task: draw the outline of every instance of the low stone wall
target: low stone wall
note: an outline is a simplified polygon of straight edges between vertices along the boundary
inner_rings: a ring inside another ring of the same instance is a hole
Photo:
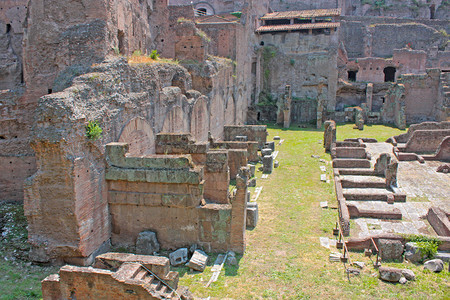
[[[256,162],[259,161],[258,150],[259,143],[254,141],[243,142],[235,141],[216,141],[218,142],[213,142],[212,147],[212,148],[216,148],[217,147],[223,149],[246,149],[248,153],[247,156],[248,161],[252,162]]]
[[[450,236],[450,226],[449,215],[438,207],[431,207],[428,212],[427,215],[427,219],[433,228],[439,236],[443,236],[448,237]]]
[[[238,125],[234,126],[224,126],[224,141],[235,141],[237,136],[247,136],[248,141],[254,141],[258,142],[259,149],[263,148],[267,140],[267,126],[263,125]]]
[[[339,176],[339,171],[335,170],[334,174],[335,182],[335,190],[338,203],[339,215],[339,219],[340,225],[343,231],[343,235],[345,236],[349,236],[350,234],[350,214],[346,204],[346,201],[344,197],[341,182]]]
[[[435,130],[450,129],[450,122],[446,121],[448,122],[424,122],[419,124],[415,124],[411,125],[406,133],[389,138],[387,141],[395,145],[398,143],[407,143],[410,138],[415,131],[418,130]]]
[[[157,155],[134,157],[127,155],[128,145],[124,143],[111,143],[106,146],[106,158],[108,165],[106,172],[106,178],[108,185],[108,201],[111,218],[111,225],[112,231],[111,238],[112,244],[116,246],[133,247],[140,232],[147,230],[156,232],[158,240],[162,248],[169,249],[174,249],[195,244],[201,245],[207,251],[221,252],[231,250],[242,253],[245,247],[244,235],[246,215],[246,203],[247,177],[244,184],[238,185],[236,195],[232,203],[228,197],[229,174],[228,167],[228,153],[225,149],[206,153],[206,165],[195,164],[189,154],[181,155]],[[205,183],[210,194],[215,193],[213,203],[205,203],[204,198],[204,189]],[[241,169],[235,181],[243,181]],[[244,158],[246,150],[239,150]],[[218,194],[225,199],[217,199],[218,191],[222,192]]]
[[[450,136],[450,129],[441,129],[439,130],[418,130],[414,131],[406,144],[404,148],[398,147],[401,152],[419,153],[435,153],[445,137]]]

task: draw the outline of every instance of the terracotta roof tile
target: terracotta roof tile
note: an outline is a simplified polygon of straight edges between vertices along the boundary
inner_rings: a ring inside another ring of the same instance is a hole
[[[265,15],[260,19],[265,20],[289,19],[296,18],[306,18],[321,17],[336,16],[340,16],[341,14],[341,9],[319,9],[315,10],[310,10],[294,11],[278,12],[270,13]]]
[[[311,23],[303,24],[281,25],[271,25],[261,26],[255,31],[258,32],[266,32],[287,31],[293,31],[297,30],[314,29],[335,28],[340,27],[340,23],[338,22],[328,22],[326,23]]]

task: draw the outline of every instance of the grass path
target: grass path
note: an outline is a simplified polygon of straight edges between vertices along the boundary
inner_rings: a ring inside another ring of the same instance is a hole
[[[180,284],[189,286],[196,296],[202,297],[244,299],[303,299],[358,298],[362,297],[370,299],[393,298],[443,299],[450,294],[449,277],[448,273],[434,274],[423,272],[421,267],[402,264],[392,264],[400,268],[407,267],[416,272],[417,280],[406,285],[392,285],[379,281],[376,270],[370,265],[370,260],[359,253],[352,253],[352,259],[366,262],[367,266],[358,277],[347,278],[343,264],[328,262],[328,256],[332,250],[321,247],[318,238],[322,236],[332,238],[332,229],[337,217],[337,210],[333,209],[322,210],[319,205],[319,201],[328,201],[330,206],[336,206],[333,183],[324,183],[320,181],[320,161],[310,155],[317,155],[326,160],[330,161],[330,156],[324,153],[322,144],[323,132],[318,130],[294,128],[284,130],[277,127],[269,127],[269,141],[277,134],[286,142],[278,148],[280,165],[268,179],[258,179],[258,185],[264,187],[258,202],[259,208],[259,223],[255,229],[247,232],[247,248],[244,256],[240,259],[239,268],[227,266],[221,275],[219,280],[208,289],[203,288],[210,276],[210,267],[202,274],[189,272],[182,275]],[[351,125],[338,126],[338,139],[354,137],[373,137],[384,140],[403,131],[383,126],[366,126],[364,131],[353,130]],[[331,176],[331,165],[327,164],[327,174]]]

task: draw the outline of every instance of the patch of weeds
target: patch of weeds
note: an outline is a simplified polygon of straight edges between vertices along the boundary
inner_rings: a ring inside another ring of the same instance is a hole
[[[199,29],[198,29],[196,33],[197,35],[209,43],[211,42],[211,38],[203,31]]]
[[[159,58],[159,55],[156,49],[154,50],[152,50],[149,56],[151,59],[156,60]]]
[[[100,138],[102,134],[103,130],[98,124],[97,121],[89,121],[87,125],[85,127],[86,133],[86,137],[91,140],[96,140]]]
[[[419,250],[423,256],[430,258],[434,257],[436,255],[438,248],[442,243],[443,242],[437,239],[437,238],[420,235],[404,235],[405,240],[409,242],[414,242],[418,246]]]

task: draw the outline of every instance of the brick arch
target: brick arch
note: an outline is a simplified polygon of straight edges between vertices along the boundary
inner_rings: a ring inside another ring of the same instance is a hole
[[[189,131],[188,128],[186,117],[184,113],[182,108],[179,106],[174,106],[166,116],[165,120],[163,125],[162,132],[171,133],[184,133]]]
[[[193,107],[191,117],[191,135],[197,140],[195,141],[204,142],[208,140],[209,122],[209,115],[207,105],[207,97],[203,96],[198,98]]]
[[[225,115],[225,124],[223,125],[234,125],[235,123],[236,117],[235,102],[233,96],[230,96],[228,99],[226,106]]]
[[[148,122],[144,118],[140,117],[136,117],[129,121],[127,125],[126,124],[121,133],[118,142],[125,142],[129,144],[129,153],[134,156],[137,156],[153,154],[155,153],[155,140],[153,130]]]

